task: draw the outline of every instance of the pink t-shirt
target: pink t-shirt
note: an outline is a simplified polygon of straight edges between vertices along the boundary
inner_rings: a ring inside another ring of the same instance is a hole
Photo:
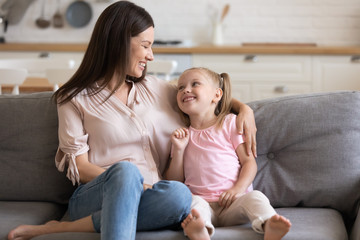
[[[202,130],[198,130],[191,127],[189,128],[190,138],[189,143],[185,150],[184,157],[184,163],[185,183],[189,188],[193,194],[200,196],[209,202],[214,202],[218,201],[220,194],[233,186],[237,180],[241,169],[240,163],[235,150],[238,146],[240,144],[244,143],[243,136],[238,134],[236,128],[236,115],[232,114],[228,114],[224,121],[223,126],[220,130],[214,126]],[[252,184],[247,191],[252,191]]]

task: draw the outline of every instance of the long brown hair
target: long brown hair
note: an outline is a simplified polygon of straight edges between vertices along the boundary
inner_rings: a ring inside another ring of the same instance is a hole
[[[127,1],[119,1],[112,4],[105,9],[99,17],[95,25],[93,32],[83,59],[78,69],[70,79],[54,93],[54,97],[57,103],[64,103],[69,101],[80,92],[85,89],[88,89],[90,94],[95,94],[105,88],[115,73],[118,77],[118,81],[113,92],[108,96],[110,97],[115,91],[127,78],[126,71],[128,68],[130,56],[130,38],[136,36],[150,27],[154,27],[154,23],[152,18],[148,12],[143,8],[138,6],[131,2]],[[141,81],[144,77],[146,73],[146,68],[141,78],[130,78],[134,81]],[[95,83],[100,79],[104,80],[99,82],[99,88],[95,87]]]
[[[218,85],[221,90],[222,90],[223,94],[216,107],[214,112],[217,117],[217,121],[216,124],[218,127],[222,127],[223,122],[225,118],[225,116],[231,112],[231,102],[232,98],[231,93],[231,87],[230,76],[226,73],[221,73],[219,74],[207,68],[203,67],[194,67],[196,68],[191,68],[184,71],[183,74],[188,71],[197,70],[201,71],[207,75],[214,83]],[[190,127],[190,120],[189,116],[185,113],[181,112],[181,117],[186,125]]]

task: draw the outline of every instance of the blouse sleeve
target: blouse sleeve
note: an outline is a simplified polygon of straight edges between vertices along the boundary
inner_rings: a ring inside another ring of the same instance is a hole
[[[78,108],[74,105],[75,104],[71,101],[64,104],[58,105],[58,112],[59,128],[58,132],[59,140],[59,146],[55,158],[55,164],[59,171],[63,172],[67,166],[67,177],[72,181],[73,185],[80,182],[80,178],[75,159],[76,159],[76,156],[83,154],[89,151],[88,140],[88,135],[84,130],[83,123],[83,119]]]

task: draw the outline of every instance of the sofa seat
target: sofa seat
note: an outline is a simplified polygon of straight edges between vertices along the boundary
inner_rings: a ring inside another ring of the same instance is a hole
[[[48,221],[55,219],[59,219],[63,216],[67,206],[62,206],[58,204],[49,202],[35,202],[13,201],[1,201],[0,206],[0,217],[1,221],[0,228],[0,240],[7,239],[7,233],[12,229],[19,225],[28,224],[41,224]]]
[[[292,223],[292,227],[290,231],[283,240],[345,240],[349,238],[341,215],[336,210],[323,208],[279,208],[275,210],[280,214],[290,219]],[[214,234],[213,240],[227,240],[242,239],[261,240],[263,239],[263,235],[255,233],[249,224],[244,224],[244,225],[225,227],[217,227]],[[163,231],[138,232],[135,240],[183,240],[188,239],[184,236],[182,231],[163,230]],[[33,240],[61,240],[65,239],[84,240],[100,240],[100,234],[96,233],[60,233],[56,234],[49,234],[33,238]]]

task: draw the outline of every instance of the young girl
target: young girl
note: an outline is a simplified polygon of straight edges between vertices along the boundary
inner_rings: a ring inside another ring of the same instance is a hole
[[[264,240],[270,240],[281,239],[289,230],[291,226],[290,221],[284,217],[277,214],[267,198],[263,193],[252,189],[252,183],[257,171],[257,166],[254,156],[246,154],[243,137],[237,134],[235,123],[235,115],[230,113],[231,86],[229,77],[227,73],[218,74],[206,68],[192,68],[184,72],[179,78],[177,98],[178,106],[182,110],[184,120],[189,128],[180,128],[172,133],[172,159],[166,174],[166,178],[185,182],[193,194],[192,213],[183,221],[182,226],[186,235],[191,239],[209,239],[214,233],[214,226],[227,226],[241,224],[251,221],[253,229],[259,233],[264,233]]]

